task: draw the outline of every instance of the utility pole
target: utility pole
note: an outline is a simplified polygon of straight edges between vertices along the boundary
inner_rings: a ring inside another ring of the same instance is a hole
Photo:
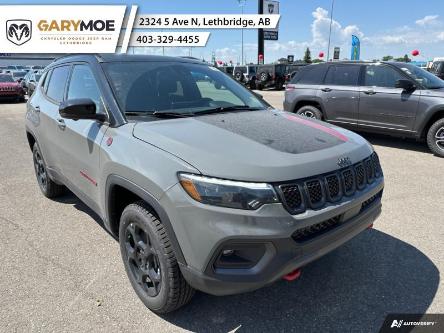
[[[328,45],[327,56],[327,60],[328,62],[330,58],[329,57],[330,52],[331,34],[332,24],[333,16],[334,4],[334,0],[332,0],[330,16],[330,23],[329,34]]]
[[[262,28],[261,28],[259,29],[258,30],[258,51],[257,62],[259,65],[262,61],[264,64],[264,32]],[[258,0],[258,14],[263,14],[263,0]]]
[[[241,65],[244,65],[244,29],[242,26],[241,31]],[[237,0],[239,5],[241,8],[241,13],[243,16],[244,12],[244,6],[246,5],[246,1],[248,0]]]

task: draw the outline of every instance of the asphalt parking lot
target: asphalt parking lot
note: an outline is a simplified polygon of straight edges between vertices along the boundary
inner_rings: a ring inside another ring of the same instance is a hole
[[[444,269],[444,187],[442,183],[443,160],[431,155],[423,143],[370,135],[365,135],[379,153],[386,180],[382,214],[372,230],[367,230],[342,247],[306,267],[300,279],[293,282],[282,281],[252,293],[226,297],[216,297],[198,293],[187,307],[166,316],[158,316],[147,310],[132,289],[121,262],[118,243],[101,227],[101,221],[75,196],[69,194],[54,202],[42,196],[35,181],[31,155],[24,131],[25,104],[4,104],[0,105],[0,261],[1,265],[0,292],[0,332],[94,331],[105,332],[134,331],[154,332],[191,331],[204,332],[223,331],[257,332],[294,331],[358,331],[369,332],[378,330],[387,313],[444,313],[444,292],[439,273]],[[281,108],[283,92],[260,92],[274,106]]]

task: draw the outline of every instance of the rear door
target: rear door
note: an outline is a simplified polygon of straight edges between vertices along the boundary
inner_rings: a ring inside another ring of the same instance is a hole
[[[60,173],[61,169],[59,161],[59,143],[57,140],[57,120],[59,113],[59,107],[60,103],[63,99],[65,88],[69,73],[70,68],[69,64],[52,68],[47,74],[37,93],[31,99],[29,105],[38,115],[39,145],[42,151],[47,167]]]
[[[363,66],[352,64],[338,64],[329,66],[323,85],[320,87],[319,96],[323,101],[325,109],[325,114],[328,121],[351,128],[356,128],[357,126],[358,111],[359,105],[359,88],[358,84],[361,68]]]
[[[366,65],[363,75],[363,81],[360,90],[359,115],[358,128],[365,130],[383,130],[387,129],[403,131],[409,131],[413,130],[417,110],[420,97],[420,89],[413,92],[406,92],[400,88],[396,88],[396,80],[409,79],[406,75],[389,65],[381,64],[373,64],[371,65]]]
[[[62,119],[59,114],[58,119],[58,135],[57,140],[60,146],[60,162],[63,174],[68,181],[77,189],[82,193],[87,195],[89,199],[94,202],[98,202],[98,183],[100,176],[99,158],[101,149],[100,144],[109,125],[93,120],[80,120]],[[72,70],[66,93],[66,100],[84,98],[89,98],[95,102],[97,113],[105,113],[105,109],[102,98],[102,95],[95,79],[92,71],[88,64],[74,64]]]

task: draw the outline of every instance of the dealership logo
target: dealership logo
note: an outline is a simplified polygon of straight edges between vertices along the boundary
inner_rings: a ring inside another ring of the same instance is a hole
[[[10,20],[6,21],[6,31],[7,39],[14,44],[18,45],[18,46],[22,45],[30,40],[32,35],[32,23],[30,20],[18,19]]]
[[[393,321],[390,328],[396,327],[397,328],[401,328],[403,321],[404,320],[393,320]]]
[[[101,32],[105,31],[108,32],[115,31],[115,20],[91,20],[87,21],[81,20],[41,20],[37,24],[38,31],[47,32]]]

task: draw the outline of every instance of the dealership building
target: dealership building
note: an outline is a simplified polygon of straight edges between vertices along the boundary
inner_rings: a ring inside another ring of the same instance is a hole
[[[29,66],[36,65],[45,66],[52,62],[55,58],[61,56],[58,54],[24,54],[4,53],[0,53],[0,66],[17,65]]]

